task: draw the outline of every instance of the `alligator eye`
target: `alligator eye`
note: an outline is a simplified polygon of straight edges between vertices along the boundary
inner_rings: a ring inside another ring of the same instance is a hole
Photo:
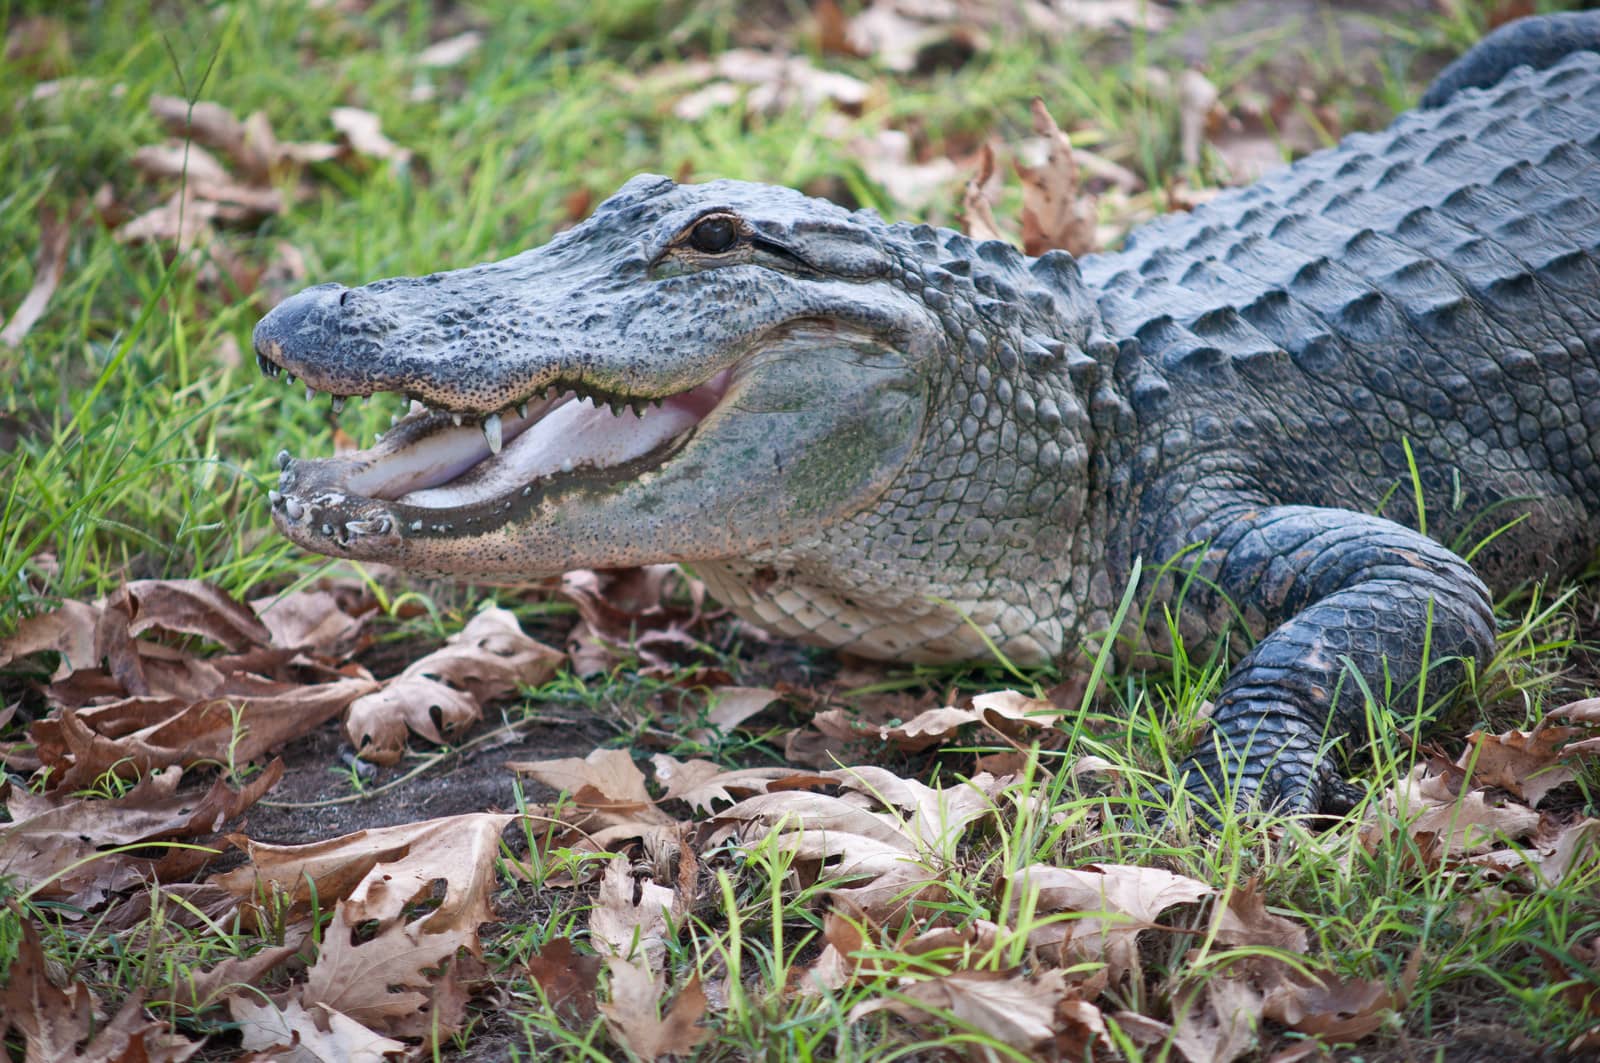
[[[703,219],[694,226],[689,235],[689,243],[695,250],[708,254],[718,254],[728,251],[735,243],[738,234],[735,220],[725,215],[714,215]]]

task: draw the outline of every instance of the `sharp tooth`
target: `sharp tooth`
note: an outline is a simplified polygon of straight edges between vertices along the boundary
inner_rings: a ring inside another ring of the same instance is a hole
[[[452,412],[451,415],[454,425],[460,427],[463,422],[463,414],[456,412]]]
[[[299,521],[304,514],[304,506],[296,499],[291,497],[285,499],[284,506],[285,512],[289,519],[293,521]]]
[[[282,494],[275,490],[269,490],[269,504],[275,508],[282,502],[283,498]]]
[[[525,401],[517,405],[517,412],[520,418],[526,419],[528,415],[528,405]]]
[[[258,353],[256,359],[259,371],[266,375],[270,375],[270,367],[272,363],[263,355]]]
[[[402,415],[398,413],[394,413],[391,417],[391,427],[397,425],[402,418]]]
[[[296,382],[296,376],[292,373],[285,373],[286,381],[286,385],[291,386]]]
[[[331,397],[331,408],[333,413],[337,415],[343,412],[346,404],[346,397],[335,395]]]
[[[315,389],[311,385],[307,384],[305,387],[305,397],[307,401],[311,401],[314,397],[315,393]]]
[[[281,449],[277,454],[275,460],[280,471],[286,470],[289,465],[292,461],[292,457],[290,453],[287,449]]]
[[[481,427],[492,454],[498,454],[502,448],[502,423],[501,416],[497,413],[485,417]]]
[[[617,399],[612,399],[607,401],[607,406],[614,417],[620,416],[621,410],[621,405]]]
[[[642,418],[647,404],[641,400],[635,399],[629,404],[637,418]]]
[[[409,526],[409,530],[413,532],[420,532],[423,528],[423,520],[417,519],[412,522]]]

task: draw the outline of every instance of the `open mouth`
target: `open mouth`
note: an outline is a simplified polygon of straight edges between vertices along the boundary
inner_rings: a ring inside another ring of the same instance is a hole
[[[280,452],[280,489],[269,494],[275,516],[286,529],[348,545],[363,536],[452,531],[463,525],[497,525],[561,480],[584,478],[591,482],[637,477],[641,471],[665,462],[712,412],[728,392],[735,373],[731,367],[680,393],[650,397],[602,393],[573,382],[557,382],[539,395],[495,413],[475,415],[436,410],[416,401],[372,447],[325,459],[299,460]],[[263,353],[257,361],[265,374],[278,377],[284,368]]]

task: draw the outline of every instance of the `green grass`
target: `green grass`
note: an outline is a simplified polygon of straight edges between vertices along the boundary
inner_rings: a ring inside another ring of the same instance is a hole
[[[277,449],[325,450],[332,415],[255,372],[248,334],[272,295],[242,290],[203,252],[178,261],[168,246],[120,244],[91,204],[103,186],[134,213],[156,205],[170,192],[132,169],[132,153],[163,138],[147,104],[154,93],[220,102],[241,117],[261,109],[281,140],[330,140],[329,109],[347,104],[377,111],[387,135],[416,154],[410,167],[358,160],[313,166],[306,196],[255,228],[221,230],[220,247],[260,267],[285,240],[305,257],[309,283],[427,272],[503,256],[544,240],[635,172],[735,177],[845,192],[891,216],[953,222],[960,187],[916,214],[895,203],[867,174],[826,110],[758,115],[727,107],[692,125],[671,118],[670,99],[639,72],[729,47],[749,9],[733,1],[486,0],[470,7],[381,1],[364,10],[263,0],[208,6],[115,0],[71,6],[64,52],[0,60],[0,311],[10,312],[31,286],[41,204],[75,218],[64,277],[45,314],[17,350],[0,349],[0,440],[8,441],[0,487],[0,633],[62,598],[92,598],[136,577],[201,577],[242,596],[310,579],[327,563],[293,549],[271,532],[265,502]],[[1365,849],[1347,831],[1336,844],[1293,844],[1229,816],[1215,833],[1177,809],[1168,832],[1099,833],[1088,824],[1110,799],[1063,770],[1086,752],[1155,778],[1171,772],[1224,672],[1219,651],[1191,658],[1175,635],[1171,667],[1151,674],[1103,676],[1084,726],[1029,765],[1049,813],[1027,803],[960,854],[949,877],[949,920],[994,919],[1005,932],[986,956],[875,954],[886,970],[999,969],[1023,962],[1030,916],[1012,918],[995,885],[1031,862],[1157,864],[1231,890],[1257,875],[1275,910],[1304,919],[1318,955],[1347,975],[1396,981],[1416,948],[1427,958],[1407,1012],[1364,1049],[1377,1059],[1448,1045],[1451,1024],[1479,1011],[1539,1044],[1561,1044],[1587,1028],[1542,964],[1600,931],[1600,860],[1591,857],[1558,888],[1528,894],[1497,890],[1474,869],[1423,870],[1403,830]],[[1101,47],[1092,37],[994,33],[991,47],[958,70],[893,80],[859,60],[812,56],[880,86],[852,129],[910,128],[934,154],[1025,134],[1030,96],[1043,94],[1063,126],[1162,187],[1180,169],[1173,105],[1146,91],[1143,63],[1177,70],[1170,42],[1213,6],[1183,13],[1170,33]],[[716,893],[668,959],[679,986],[693,970],[728,987],[706,1059],[900,1058],[918,1049],[884,1012],[846,1025],[849,1009],[883,991],[879,982],[803,1000],[779,994],[791,968],[817,952],[826,879],[795,889],[785,854],[771,846],[708,858]],[[191,1034],[223,1031],[222,1020],[162,992],[223,955],[252,952],[261,938],[160,907],[134,932],[58,918],[39,905],[49,954],[112,1003],[143,987],[154,1015]],[[507,886],[497,904],[510,914],[490,945],[509,997],[483,1024],[527,1058],[610,1059],[615,1051],[601,1023],[575,1029],[549,1011],[516,963],[585,925],[587,894],[541,887],[588,858],[559,851],[539,858],[534,879]],[[1304,58],[1322,101],[1349,124],[1380,120],[1420,92],[1418,53],[1454,54],[1483,32],[1488,0],[1470,0],[1444,15],[1384,24],[1373,73],[1357,85],[1345,73],[1356,57],[1337,49]],[[1474,698],[1517,726],[1538,718],[1574,639],[1570,591],[1553,589],[1505,603],[1499,656],[1474,683]],[[677,721],[652,719],[644,705],[660,689],[627,668],[589,681],[561,675],[526,703],[609,713],[633,730],[692,723],[693,699]],[[472,594],[430,586],[380,588],[387,613],[420,598],[425,616],[386,622],[384,638],[452,632],[470,612]],[[1172,935],[1145,955],[1146,985],[1174,997],[1215,970],[1192,938]],[[1266,29],[1212,52],[1209,74],[1225,92],[1295,40],[1292,32]],[[459,68],[423,71],[409,59],[462,17],[495,28]],[[885,682],[974,690],[1015,684],[1000,670],[891,674]],[[1401,736],[1373,723],[1374,778],[1402,775],[1413,755]],[[380,399],[348,408],[338,423],[362,443],[387,425],[396,403]],[[46,101],[27,99],[41,79],[91,79]],[[16,917],[0,911],[0,968],[16,950]],[[712,749],[730,762],[775,756],[771,746]],[[57,8],[0,2],[4,25]],[[806,4],[761,5],[775,23],[804,16]],[[1114,1030],[1127,1055],[1174,1060],[1171,1048],[1143,1050]],[[218,358],[230,338],[244,354],[239,366]],[[1461,920],[1466,905],[1490,905],[1491,916]],[[1167,1006],[1130,997],[1134,1011]],[[453,1045],[471,1051],[473,1029]]]

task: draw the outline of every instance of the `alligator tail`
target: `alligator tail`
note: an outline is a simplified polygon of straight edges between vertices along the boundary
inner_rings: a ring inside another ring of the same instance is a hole
[[[1584,11],[1528,17],[1506,24],[1487,36],[1441,72],[1421,99],[1419,109],[1438,108],[1463,89],[1492,87],[1517,67],[1526,65],[1541,70],[1554,65],[1573,52],[1589,50],[1600,51],[1600,11]]]

